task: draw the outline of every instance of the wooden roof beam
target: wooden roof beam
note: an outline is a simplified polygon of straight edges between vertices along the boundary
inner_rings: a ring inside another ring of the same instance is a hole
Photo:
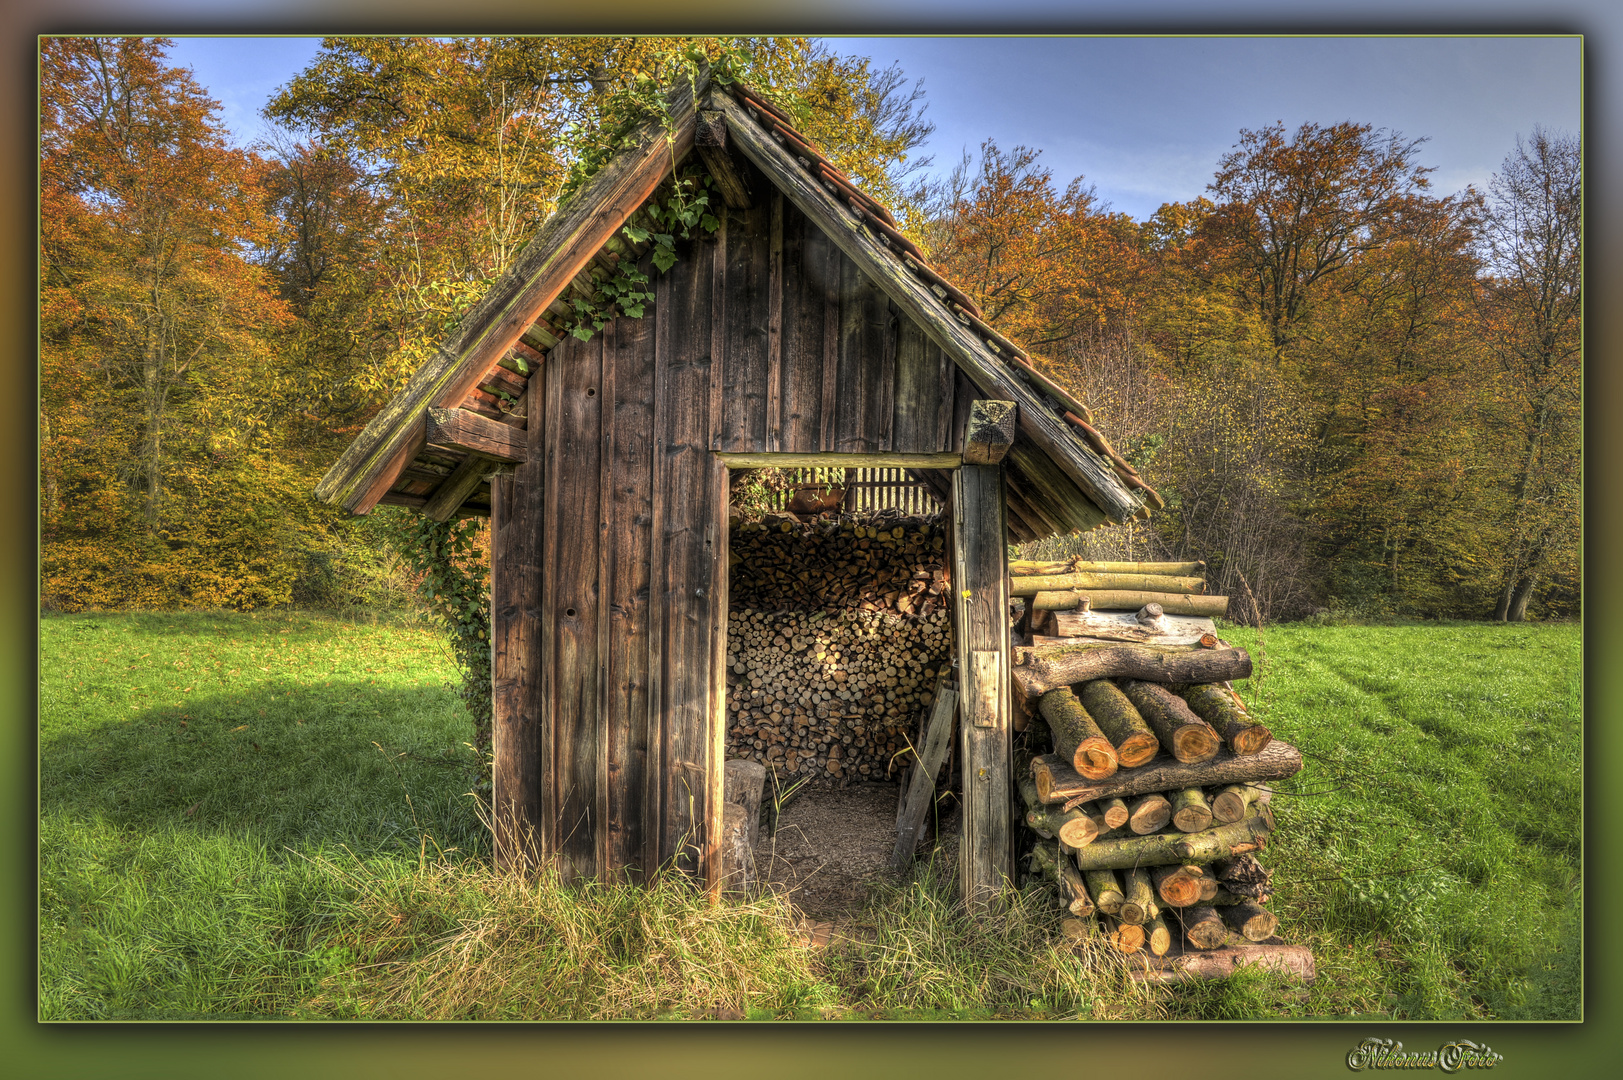
[[[573,279],[667,175],[673,161],[680,161],[692,147],[695,118],[694,90],[684,81],[667,98],[671,129],[656,119],[644,125],[633,146],[607,163],[543,225],[519,257],[464,318],[458,329],[416,373],[408,384],[371,421],[317,486],[316,496],[355,513],[367,513],[388,490],[403,467],[426,444],[424,411],[432,406],[451,407],[461,402]],[[708,83],[702,78],[698,87],[702,93]]]
[[[1122,522],[1133,519],[1142,505],[1138,497],[1120,481],[1109,464],[1072,438],[1063,421],[1044,406],[1037,393],[1018,378],[970,329],[951,315],[934,293],[798,164],[791,152],[775,142],[729,94],[712,93],[708,103],[726,116],[730,142],[746,155],[934,340],[941,346],[984,395],[1018,403],[1018,430],[1043,454],[1052,459],[1093,507],[1076,507],[1074,516],[1089,517],[1087,510],[1096,507],[1107,519]]]

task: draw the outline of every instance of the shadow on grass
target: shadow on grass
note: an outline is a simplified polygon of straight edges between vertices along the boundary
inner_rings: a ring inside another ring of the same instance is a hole
[[[270,849],[318,850],[343,845],[359,854],[418,849],[422,836],[466,856],[488,852],[489,842],[477,809],[478,758],[466,740],[472,727],[455,696],[445,689],[398,689],[336,680],[324,686],[262,684],[247,693],[204,696],[177,707],[131,711],[128,720],[89,721],[44,737],[40,748],[41,812],[141,831],[175,829],[250,836]]]

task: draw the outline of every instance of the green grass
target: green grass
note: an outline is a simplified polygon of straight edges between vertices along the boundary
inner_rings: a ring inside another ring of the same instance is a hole
[[[1576,1019],[1580,1014],[1581,723],[1577,627],[1464,624],[1375,627],[1289,627],[1224,633],[1266,660],[1244,693],[1276,734],[1303,748],[1309,767],[1274,800],[1280,827],[1269,848],[1283,935],[1314,947],[1321,977],[1307,989],[1255,974],[1202,985],[1140,987],[1110,955],[1060,944],[1057,913],[1039,893],[1009,896],[1010,911],[990,924],[968,918],[952,904],[951,881],[928,866],[907,886],[879,886],[842,941],[821,952],[795,947],[790,917],[772,898],[714,906],[673,878],[655,888],[518,882],[492,873],[473,789],[478,771],[447,651],[432,630],[294,615],[214,614],[52,616],[41,621],[40,1008],[44,1019],[208,1018],[1024,1018],[1475,1017]]]

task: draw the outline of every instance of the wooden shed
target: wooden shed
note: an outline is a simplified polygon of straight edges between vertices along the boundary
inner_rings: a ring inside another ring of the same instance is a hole
[[[319,485],[319,496],[360,514],[380,503],[412,507],[441,520],[465,513],[491,517],[496,857],[510,867],[553,861],[569,876],[643,875],[669,863],[718,884],[723,770],[729,470],[770,465],[904,468],[949,503],[965,825],[963,884],[972,897],[996,888],[1011,870],[1010,685],[1006,544],[1143,516],[1156,497],[1088,424],[1085,410],[983,321],[973,302],[942,278],[896,229],[890,215],[830,165],[761,94],[701,83],[669,95],[672,128],[650,123],[639,142],[604,166],[550,220],[433,357],[363,431]],[[591,296],[618,260],[647,257],[626,228],[688,160],[702,162],[727,204],[717,231],[680,246],[677,264],[654,279],[655,298],[640,318],[618,317],[585,343],[560,330],[570,294]]]

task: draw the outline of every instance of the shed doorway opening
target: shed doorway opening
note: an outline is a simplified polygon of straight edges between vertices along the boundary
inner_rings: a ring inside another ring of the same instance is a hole
[[[755,879],[783,891],[808,916],[831,917],[861,906],[869,884],[887,872],[895,848],[898,804],[941,678],[953,659],[952,605],[946,575],[949,523],[939,497],[903,469],[776,470],[774,478],[736,469],[730,477],[726,716],[726,759],[758,761],[767,771],[755,857]],[[763,480],[771,482],[770,499],[762,499]]]

